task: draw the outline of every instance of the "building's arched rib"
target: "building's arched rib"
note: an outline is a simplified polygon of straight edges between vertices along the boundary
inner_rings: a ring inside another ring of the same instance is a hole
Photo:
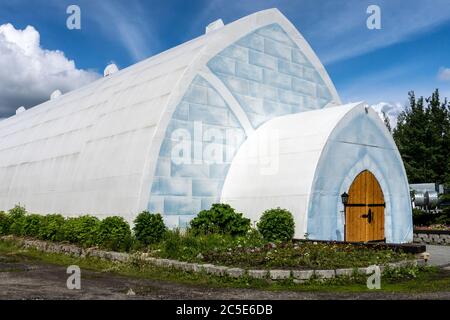
[[[222,97],[229,106],[242,126],[247,136],[248,136],[255,131],[251,124],[245,112],[237,101],[233,95],[218,77],[214,75],[211,71],[207,70],[199,71],[199,75],[209,82],[212,87],[219,92]]]

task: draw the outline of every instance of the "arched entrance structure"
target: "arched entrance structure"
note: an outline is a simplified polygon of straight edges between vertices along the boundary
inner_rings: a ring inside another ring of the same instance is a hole
[[[362,242],[373,241],[385,241],[384,226],[384,220],[385,204],[383,192],[377,179],[370,171],[366,170],[358,175],[353,182],[348,192],[349,197],[345,212],[345,237],[346,241]]]

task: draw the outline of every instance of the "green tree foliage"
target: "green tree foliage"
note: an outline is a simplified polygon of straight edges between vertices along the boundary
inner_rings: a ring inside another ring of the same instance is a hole
[[[292,214],[287,210],[279,208],[266,210],[263,214],[261,218],[257,225],[259,231],[267,241],[287,241],[292,240],[295,231],[294,226],[295,228],[294,220]]]
[[[229,204],[213,204],[211,209],[202,211],[190,222],[191,230],[194,234],[227,234],[235,236],[241,236],[246,234],[250,228],[250,219],[244,218],[242,213],[235,212],[235,210]]]
[[[441,183],[450,183],[450,105],[447,100],[441,101],[437,88],[429,98],[416,98],[414,92],[409,92],[409,105],[405,111],[401,113],[398,119],[396,128],[393,131],[393,136],[396,143],[402,156],[410,183],[434,182]]]
[[[62,226],[61,233],[61,238],[66,241],[76,244],[80,244],[86,247],[89,247],[95,245],[97,241],[97,233],[99,228],[100,222],[98,218],[91,216],[86,215],[86,216],[68,218]]]
[[[11,222],[8,214],[2,211],[0,211],[0,236],[9,234],[9,227]]]
[[[19,205],[16,205],[13,209],[9,210],[8,214],[10,223],[9,228],[9,233],[17,236],[21,236],[24,229],[25,222],[26,210],[25,208]]]
[[[133,229],[137,240],[142,244],[147,245],[155,243],[160,241],[163,237],[167,229],[162,218],[161,214],[152,214],[147,211],[143,211],[145,212],[140,213],[134,221],[135,225]]]
[[[65,222],[65,218],[59,214],[54,214],[52,215],[47,215],[43,217],[39,231],[38,237],[43,240],[60,241],[64,240],[62,233],[63,226]]]
[[[132,236],[130,227],[128,223],[121,217],[115,216],[105,218],[101,221],[98,227],[97,236],[96,240],[97,244],[103,248],[108,249],[115,251],[127,251],[131,247],[132,243]]]

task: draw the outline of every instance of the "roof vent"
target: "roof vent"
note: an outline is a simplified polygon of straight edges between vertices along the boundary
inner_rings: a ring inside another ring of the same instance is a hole
[[[51,94],[50,99],[50,100],[54,100],[58,98],[62,95],[62,92],[60,90],[56,90]]]
[[[19,107],[16,111],[16,115],[17,115],[26,111],[26,108],[23,106]]]
[[[109,64],[104,70],[104,77],[107,77],[118,72],[119,70],[119,69],[116,64]]]
[[[223,27],[224,25],[224,24],[222,20],[223,19],[219,19],[211,23],[206,27],[206,31],[205,33],[207,34],[211,32],[219,29]]]

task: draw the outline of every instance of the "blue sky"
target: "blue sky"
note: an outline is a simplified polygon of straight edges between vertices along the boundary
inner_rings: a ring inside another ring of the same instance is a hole
[[[0,2],[0,26],[9,23],[17,30],[23,30],[30,24],[40,36],[40,48],[49,51],[61,51],[68,60],[73,60],[77,67],[69,72],[77,77],[79,83],[91,81],[109,62],[115,62],[122,68],[203,34],[205,26],[219,18],[228,23],[251,13],[268,8],[276,7],[288,17],[310,44],[324,64],[344,102],[364,100],[371,104],[383,102],[396,103],[405,103],[408,90],[414,90],[421,95],[429,95],[434,88],[440,88],[444,95],[450,96],[450,0],[390,0],[386,1],[344,0],[289,0],[284,1],[264,0],[193,0],[189,1],[173,0],[92,0],[88,1],[62,0],[9,0]],[[18,103],[26,105],[39,102],[51,87],[36,89],[36,97],[20,89],[20,76],[13,85],[9,79],[3,81],[0,74],[0,101],[4,92],[4,103],[0,102],[0,118],[13,113]],[[66,7],[71,4],[80,5],[83,29],[71,31],[66,28]],[[381,7],[382,30],[368,30],[366,26],[367,8],[371,3]],[[12,69],[13,63],[3,61],[13,70],[8,70],[7,74],[27,74]],[[28,95],[21,100],[20,94]],[[67,90],[74,88],[67,84]],[[10,59],[19,60],[10,55]],[[0,54],[0,68],[2,63]]]

